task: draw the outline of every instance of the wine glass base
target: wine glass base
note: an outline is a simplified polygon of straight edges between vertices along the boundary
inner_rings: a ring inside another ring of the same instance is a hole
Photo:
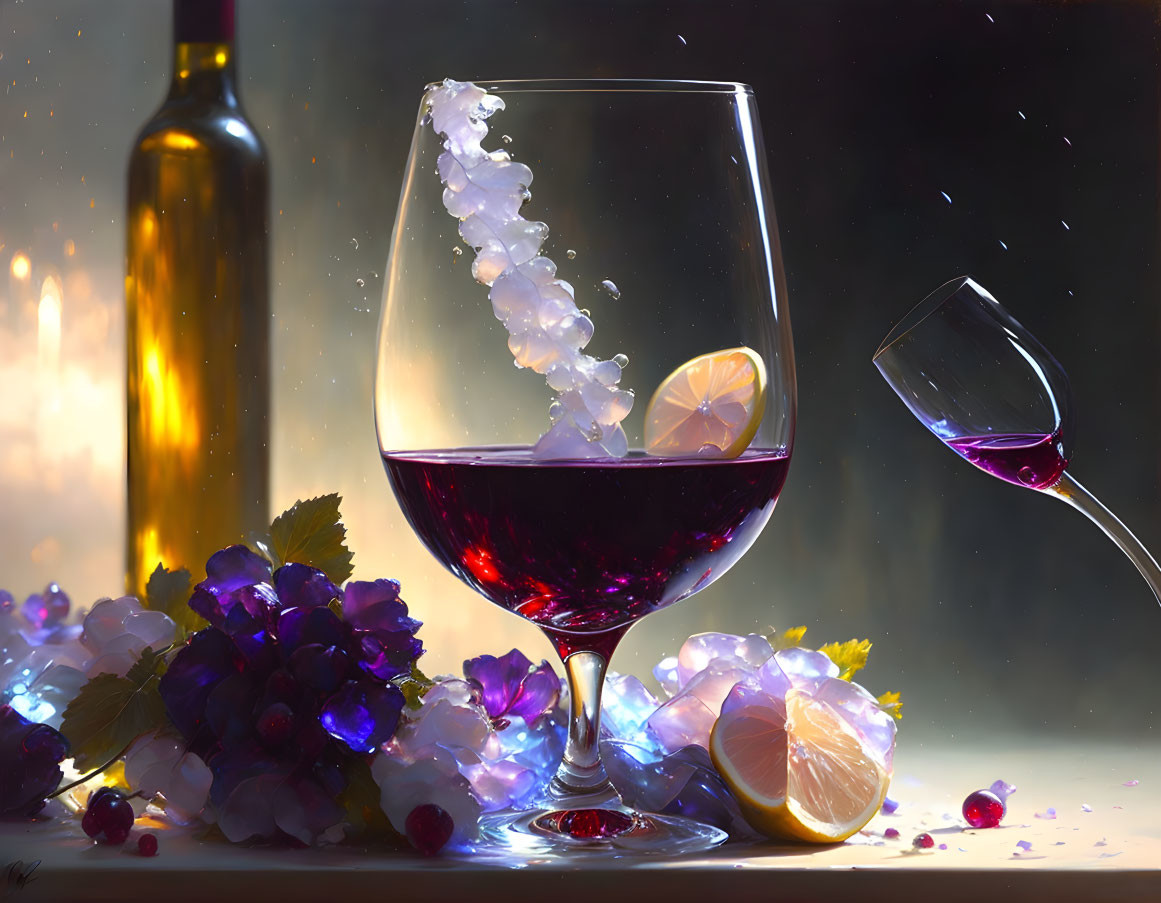
[[[604,858],[626,854],[676,856],[709,850],[725,841],[729,835],[715,827],[678,816],[638,813],[625,807],[503,811],[483,816],[480,820],[480,834],[477,847],[503,854],[526,854],[532,856],[563,855],[572,860],[578,858]]]

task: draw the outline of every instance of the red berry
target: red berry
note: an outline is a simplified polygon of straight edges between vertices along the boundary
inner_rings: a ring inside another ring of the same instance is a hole
[[[935,847],[935,841],[929,833],[924,832],[916,836],[913,841],[913,847],[916,849],[929,849]]]
[[[450,815],[439,806],[432,804],[424,804],[414,808],[407,817],[405,823],[405,832],[408,839],[417,850],[426,856],[434,855],[446,845],[454,830],[454,823]]]
[[[887,828],[884,832],[884,837],[887,839],[894,839],[899,838],[900,834],[898,830],[894,828]]]
[[[156,855],[158,848],[158,842],[156,836],[152,834],[147,833],[140,836],[138,842],[138,850],[141,856],[151,857]]]
[[[979,790],[970,794],[965,800],[962,807],[963,817],[972,828],[993,828],[999,825],[1006,812],[1006,804],[994,793],[988,790]]]
[[[82,822],[82,827],[89,836],[95,838],[103,832],[106,843],[117,845],[124,843],[128,836],[135,819],[135,814],[131,805],[120,790],[109,787],[103,787],[91,795],[87,810]]]
[[[90,805],[86,810],[82,819],[82,827],[87,836],[95,838],[103,831],[98,817]]]

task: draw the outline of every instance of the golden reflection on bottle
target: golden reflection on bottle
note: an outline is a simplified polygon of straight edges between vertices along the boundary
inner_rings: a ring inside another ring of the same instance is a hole
[[[155,565],[189,568],[197,581],[213,551],[268,525],[268,421],[269,387],[267,241],[267,164],[261,143],[239,107],[233,88],[233,46],[225,41],[175,44],[175,77],[167,100],[141,132],[130,159],[126,277],[127,327],[128,526],[127,589],[140,595]]]

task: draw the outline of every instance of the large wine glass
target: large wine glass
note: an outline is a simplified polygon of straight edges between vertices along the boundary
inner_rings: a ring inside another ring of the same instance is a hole
[[[1161,568],[1138,539],[1068,472],[1075,426],[1073,401],[1067,375],[1059,363],[993,296],[971,278],[963,277],[947,282],[912,309],[888,334],[873,358],[874,365],[916,417],[948,447],[984,471],[1013,484],[1041,491],[1068,503],[1092,519],[1133,562],[1161,602]]]
[[[606,666],[620,639],[636,620],[700,591],[726,572],[750,547],[772,514],[789,466],[795,419],[795,378],[785,287],[754,93],[735,83],[609,80],[438,83],[427,87],[417,118],[387,265],[375,387],[377,436],[391,486],[411,527],[437,560],[482,596],[541,627],[563,660],[570,693],[570,723],[563,761],[540,810],[491,817],[483,823],[487,838],[525,850],[609,846],[674,853],[711,846],[725,838],[718,829],[680,818],[633,812],[622,803],[608,781],[598,754],[600,700]],[[732,387],[692,363],[683,373],[696,397],[680,429],[645,452],[647,401],[667,376],[703,354],[750,383]]]

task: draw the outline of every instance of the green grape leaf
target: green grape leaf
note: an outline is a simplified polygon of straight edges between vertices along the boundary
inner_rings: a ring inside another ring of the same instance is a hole
[[[352,572],[352,554],[345,544],[346,530],[341,522],[339,509],[341,498],[336,492],[316,498],[298,501],[273,521],[268,539],[256,540],[259,550],[269,558],[275,568],[289,562],[305,564],[322,570],[335,585],[340,585],[350,577]]]
[[[844,643],[829,643],[820,647],[818,651],[825,653],[840,670],[839,678],[850,681],[855,673],[865,667],[872,644],[870,640],[862,640],[852,639]]]
[[[434,684],[416,665],[412,664],[410,674],[398,677],[394,681],[404,695],[406,706],[411,709],[418,709],[421,704],[422,698]]]
[[[901,716],[903,704],[900,697],[900,693],[896,691],[888,691],[877,697],[877,701],[881,709],[898,721],[901,720]]]
[[[369,764],[362,757],[349,760],[344,769],[347,785],[337,798],[337,802],[344,810],[346,822],[350,825],[352,834],[362,836],[377,836],[402,841],[401,837],[392,827],[381,807],[381,790],[375,782]]]
[[[123,678],[109,673],[93,676],[64,710],[61,732],[68,739],[74,760],[74,767],[82,772],[88,772],[105,764],[125,750],[137,737],[146,732],[163,728],[168,724],[164,704],[158,689],[159,672],[164,670],[163,652],[158,653],[147,647]]]
[[[183,568],[171,571],[159,563],[149,579],[146,588],[145,606],[152,610],[164,612],[178,625],[182,632],[180,639],[206,626],[207,622],[190,608],[188,603],[191,593],[192,577],[189,571]]]

